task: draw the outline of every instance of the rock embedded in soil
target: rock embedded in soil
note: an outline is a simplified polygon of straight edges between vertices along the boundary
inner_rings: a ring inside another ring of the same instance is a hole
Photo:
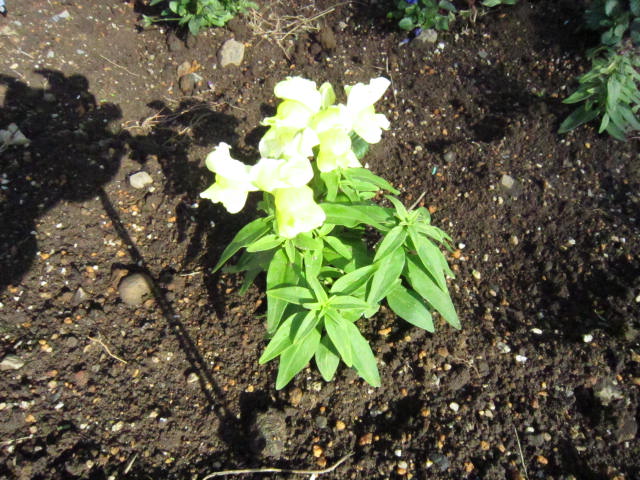
[[[244,45],[234,39],[229,39],[222,46],[218,53],[218,59],[220,66],[224,68],[230,65],[240,66],[244,57]]]
[[[142,189],[149,185],[153,184],[153,179],[150,174],[144,171],[139,171],[129,177],[129,181],[132,187],[138,189]]]
[[[254,451],[261,454],[266,457],[277,458],[281,457],[284,449],[287,430],[286,426],[285,415],[281,412],[272,408],[264,412],[258,413],[254,422],[251,428],[251,446]]]
[[[179,87],[181,91],[184,95],[192,95],[194,92],[196,87],[197,79],[193,73],[189,73],[179,78]]]
[[[0,371],[17,370],[24,366],[24,361],[17,356],[12,354],[8,354],[0,362]]]
[[[335,35],[333,31],[330,27],[324,26],[321,30],[316,36],[317,40],[321,46],[325,51],[331,51],[335,49],[337,45],[337,41]]]
[[[120,297],[124,303],[133,306],[142,304],[147,299],[151,296],[152,290],[151,292],[150,279],[145,274],[139,273],[134,273],[122,279],[118,288]]]

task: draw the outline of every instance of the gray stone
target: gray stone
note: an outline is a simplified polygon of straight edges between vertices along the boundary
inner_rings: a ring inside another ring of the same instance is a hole
[[[515,180],[510,175],[504,174],[501,179],[500,183],[503,188],[507,190],[512,190],[515,186]]]
[[[612,401],[619,400],[623,398],[622,392],[618,385],[616,381],[608,378],[599,380],[594,389],[594,393],[595,397],[599,399],[604,406],[608,406]]]
[[[451,151],[447,151],[444,155],[443,158],[446,163],[451,163],[455,161],[457,157],[457,155],[455,152]]]
[[[416,38],[421,42],[427,44],[433,44],[437,41],[438,35],[437,31],[433,29],[427,29],[422,31],[422,33]]]
[[[234,39],[229,39],[222,46],[218,53],[218,60],[222,68],[226,67],[230,65],[234,65],[239,66],[242,62],[244,55],[244,45]]]
[[[181,91],[184,95],[193,95],[196,85],[196,77],[193,73],[189,73],[179,78],[179,87]]]
[[[24,361],[17,356],[12,354],[8,354],[0,362],[0,371],[14,370],[18,370],[24,366]]]
[[[287,430],[286,426],[285,415],[281,412],[272,408],[265,412],[258,413],[251,430],[252,435],[251,446],[256,453],[261,453],[264,457],[280,458],[284,450]]]
[[[620,443],[634,440],[637,434],[638,430],[638,426],[636,420],[630,416],[625,416],[621,421],[616,433],[616,439],[618,443]]]
[[[153,183],[153,179],[147,172],[143,171],[139,171],[129,177],[129,181],[132,187],[138,189],[142,189],[149,185]]]
[[[150,284],[150,279],[145,275],[141,273],[134,273],[122,279],[118,288],[120,296],[123,302],[129,305],[138,305],[151,296],[152,292]]]

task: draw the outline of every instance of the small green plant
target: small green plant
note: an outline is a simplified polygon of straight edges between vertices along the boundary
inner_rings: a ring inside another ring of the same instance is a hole
[[[160,17],[143,16],[143,25],[146,27],[158,21],[178,21],[179,25],[187,25],[190,31],[193,35],[197,35],[201,29],[214,26],[222,27],[239,13],[243,13],[252,8],[258,8],[257,4],[249,0],[151,0],[150,5],[154,6],[162,3],[166,3],[166,7],[161,13]]]
[[[588,51],[586,56],[591,62],[591,70],[578,78],[579,88],[563,101],[568,104],[581,103],[578,107],[560,126],[559,133],[565,133],[581,125],[601,117],[599,132],[606,132],[616,139],[624,140],[634,132],[640,131],[640,123],[638,115],[640,108],[640,0],[595,0],[585,12],[585,23],[588,28],[601,32],[600,39],[601,45]]]
[[[417,36],[425,29],[448,30],[450,23],[454,20],[456,15],[459,11],[453,3],[447,0],[399,0],[396,4],[395,10],[388,13],[388,18],[394,19],[398,20],[398,26],[403,30],[413,32],[413,36]],[[514,5],[518,0],[482,0],[481,5],[487,8],[505,4],[508,5]],[[468,0],[471,9],[460,13],[475,11],[474,1]]]
[[[230,213],[240,212],[250,191],[263,191],[263,198],[258,207],[265,215],[244,226],[223,252],[214,272],[220,268],[239,251],[244,249],[235,265],[225,269],[230,272],[245,272],[243,292],[261,272],[266,272],[266,329],[270,340],[260,359],[261,364],[279,357],[276,388],[281,389],[313,359],[325,381],[332,380],[341,360],[374,387],[381,384],[374,353],[356,323],[374,315],[385,300],[391,310],[410,323],[433,333],[432,311],[437,310],[450,325],[460,329],[460,323],[448,292],[446,277],[454,277],[439,246],[450,248],[450,237],[430,223],[430,213],[424,207],[407,209],[393,194],[399,194],[387,181],[362,167],[359,160],[390,125],[385,116],[375,112],[374,105],[391,83],[383,77],[345,87],[347,102],[337,105],[333,88],[328,82],[317,88],[315,82],[295,76],[278,83],[273,92],[282,100],[274,117],[264,119],[263,124],[270,127],[258,144],[262,159],[251,167],[231,158],[229,145],[221,143],[208,155],[206,164],[216,175],[215,183],[200,195],[223,204]],[[375,198],[385,198],[390,206],[378,205]]]

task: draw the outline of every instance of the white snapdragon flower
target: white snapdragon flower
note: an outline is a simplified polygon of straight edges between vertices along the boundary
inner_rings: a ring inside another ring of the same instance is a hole
[[[316,160],[318,168],[321,172],[328,172],[338,168],[356,168],[361,166],[355,154],[352,149],[351,139],[348,134],[344,129],[338,127],[327,130],[319,134],[320,144]]]
[[[278,159],[263,158],[255,165],[251,169],[252,182],[259,190],[267,192],[273,192],[274,190],[281,189],[301,187],[307,184],[313,178],[313,169],[309,160],[303,157],[297,157],[288,160]]]
[[[388,129],[390,124],[387,118],[382,114],[375,114],[374,103],[380,99],[390,84],[390,80],[380,77],[371,80],[368,85],[361,83],[351,86],[346,86],[347,99],[346,110],[352,121],[352,128],[362,139],[371,144],[379,142],[381,138],[381,131]]]
[[[216,179],[214,184],[200,194],[201,197],[209,199],[215,203],[222,203],[229,213],[238,213],[244,206],[249,192],[259,190],[252,182],[251,166],[250,167],[239,161],[232,158],[230,154],[230,146],[222,141],[207,157],[206,162],[207,168],[216,174]]]
[[[323,210],[315,201],[313,197],[313,191],[308,185],[296,188],[278,189],[274,193],[278,234],[283,237],[288,238],[293,238],[300,233],[308,232],[319,227],[324,223],[326,216]]]

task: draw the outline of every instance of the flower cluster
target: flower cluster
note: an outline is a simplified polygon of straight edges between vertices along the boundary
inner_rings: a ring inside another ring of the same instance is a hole
[[[262,124],[270,127],[259,143],[260,160],[252,167],[230,157],[230,145],[221,142],[206,158],[207,168],[216,174],[215,183],[200,196],[223,204],[230,213],[238,213],[243,207],[249,192],[262,191],[273,195],[275,206],[275,216],[278,235],[285,238],[294,238],[300,233],[308,232],[323,225],[326,215],[314,199],[314,191],[307,185],[315,175],[311,159],[315,158],[317,171],[324,172],[361,166],[352,148],[352,138],[356,135],[368,143],[380,142],[381,131],[389,128],[389,123],[385,115],[375,113],[374,104],[382,96],[391,82],[384,78],[373,79],[367,84],[360,83],[345,87],[347,98],[346,104],[336,104],[336,95],[330,83],[324,83],[318,89],[315,82],[298,77],[290,77],[275,86],[274,94],[283,101],[279,105],[275,116],[264,119]]]

